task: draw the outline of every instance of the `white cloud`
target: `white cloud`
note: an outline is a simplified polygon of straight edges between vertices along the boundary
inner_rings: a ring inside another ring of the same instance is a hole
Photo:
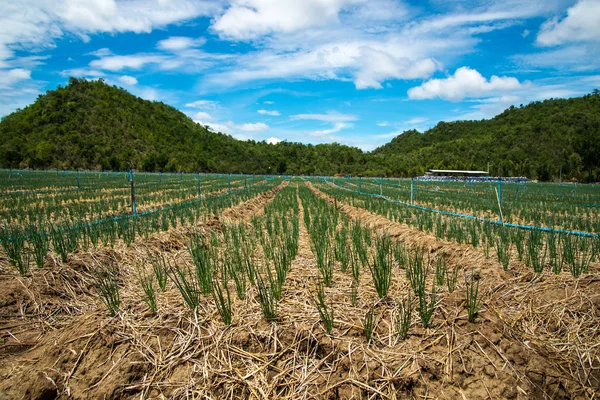
[[[201,112],[198,112],[193,115],[193,119],[196,121],[210,121],[213,119],[211,115],[205,112],[199,111]]]
[[[326,114],[298,114],[290,116],[290,120],[313,120],[329,122],[342,122],[355,121],[359,118],[353,115],[337,113],[328,113]]]
[[[102,48],[85,54],[88,55],[99,57],[107,56],[112,54],[109,48]]]
[[[87,68],[74,68],[70,69],[64,70],[60,72],[60,75],[66,77],[71,77],[82,78],[95,79],[106,76],[105,72],[93,69]]]
[[[264,104],[271,105],[275,104],[274,103],[273,101],[264,101]]]
[[[32,71],[20,68],[15,69],[0,71],[0,88],[9,88],[19,82],[23,81],[27,81],[31,79],[31,72]]]
[[[228,134],[241,140],[253,139],[253,137],[245,133],[248,132],[254,133],[263,132],[269,129],[268,125],[262,122],[254,123],[247,123],[237,124],[231,121],[223,122],[225,123],[217,122],[208,122],[194,118],[194,121],[203,125],[209,126],[213,131]]]
[[[580,0],[578,3],[568,9],[566,17],[561,20],[557,18],[552,19],[543,24],[537,38],[537,43],[544,46],[553,46],[571,42],[590,41],[600,42],[600,1],[596,0]]]
[[[66,0],[48,6],[68,29],[84,35],[88,33],[103,32],[125,32],[148,33],[155,29],[174,23],[193,19],[202,15],[209,15],[217,9],[218,3],[211,1],[176,0],[165,1],[161,0],[132,0],[118,2],[114,0]]]
[[[176,36],[172,36],[167,39],[162,40],[157,43],[157,48],[162,50],[173,51],[179,51],[202,46],[206,43],[206,38],[196,38]]]
[[[279,111],[275,110],[261,110],[263,109],[257,111],[257,112],[262,115],[279,116],[281,116],[280,115]]]
[[[382,127],[387,127],[392,125],[390,123],[386,121],[381,121],[383,122],[379,122],[375,125]]]
[[[202,89],[208,92],[218,87],[231,87],[258,80],[299,79],[352,81],[357,89],[380,89],[390,86],[390,79],[424,79],[472,51],[481,40],[479,34],[516,25],[529,18],[547,15],[564,5],[564,0],[546,0],[532,2],[528,0],[487,0],[483,2],[469,2],[469,8],[457,1],[443,4],[450,12],[431,13],[429,17],[420,18],[423,10],[406,6],[404,2],[389,0],[309,0],[305,1],[285,0],[235,0],[231,7],[213,21],[213,29],[223,37],[236,41],[252,40],[258,50],[239,55],[232,63],[204,77],[201,83]],[[321,7],[329,11],[315,13]]]
[[[269,129],[269,126],[264,123],[260,122],[258,123],[247,123],[235,126],[237,129],[248,132],[260,132],[265,131]]]
[[[119,81],[124,84],[127,85],[132,86],[137,84],[138,82],[138,80],[134,77],[126,75],[122,75],[124,76],[119,77]]]
[[[600,68],[600,57],[596,56],[600,53],[600,43],[579,43],[556,48],[550,50],[527,54],[521,54],[510,57],[519,66],[526,69],[547,68],[570,71],[591,71]]]
[[[234,0],[224,14],[216,18],[212,28],[222,37],[245,40],[276,32],[291,32],[306,28],[338,22],[338,14],[343,7],[361,2],[356,0]]]
[[[496,92],[508,91],[522,88],[523,86],[515,77],[504,77],[492,76],[488,81],[477,71],[467,67],[461,67],[455,71],[455,74],[444,79],[432,79],[424,83],[420,86],[409,89],[408,94],[411,99],[430,99],[438,97],[444,99],[454,101],[459,101],[466,97],[484,97]]]
[[[427,121],[427,118],[419,117],[415,117],[417,118],[413,118],[405,122],[406,124],[411,125],[423,123],[423,122]]]
[[[282,140],[278,138],[274,137],[271,137],[266,140],[266,142],[269,144],[276,144],[282,142]]]
[[[342,122],[338,122],[334,124],[334,126],[330,129],[320,130],[316,131],[308,132],[309,135],[319,137],[331,135],[332,133],[336,133],[342,130],[354,126],[351,124]]]
[[[352,80],[358,89],[382,88],[382,82],[388,79],[407,79],[426,78],[440,68],[440,62],[426,54],[437,47],[442,47],[448,52],[464,41],[454,42],[440,38],[428,42],[424,39],[413,41],[413,37],[404,37],[400,35],[393,35],[387,38],[380,37],[350,41],[344,40],[315,44],[305,49],[298,50],[298,42],[293,45],[297,48],[293,51],[267,50],[250,53],[237,57],[235,67],[207,76],[205,85],[229,86],[257,80],[287,79],[302,78],[316,80]]]
[[[96,60],[94,60],[89,63],[90,67],[95,68],[112,71],[119,71],[125,69],[131,69],[138,70],[148,64],[159,63],[165,61],[167,57],[154,54],[137,54],[135,55],[116,55],[106,56]]]
[[[216,101],[204,100],[198,100],[193,102],[185,104],[185,107],[190,108],[206,109],[213,110],[217,109],[220,107],[218,102]]]

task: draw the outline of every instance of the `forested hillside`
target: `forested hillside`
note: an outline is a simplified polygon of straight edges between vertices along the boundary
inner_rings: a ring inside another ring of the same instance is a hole
[[[426,168],[453,169],[486,169],[489,161],[492,174],[506,176],[525,176],[546,180],[558,177],[562,166],[563,177],[582,179],[592,174],[597,179],[597,170],[600,165],[600,93],[596,90],[591,94],[579,98],[546,100],[519,107],[511,107],[490,120],[472,121],[441,122],[423,134],[409,130],[371,153],[395,173],[418,174]]]
[[[0,124],[0,168],[46,168],[123,170],[131,167],[140,170],[309,174],[331,174],[415,176],[430,168],[462,168],[485,169],[490,162],[494,175],[499,170],[502,175],[520,175],[547,180],[557,177],[562,165],[563,177],[580,179],[596,178],[600,163],[600,95],[597,91],[581,98],[548,100],[516,108],[512,107],[491,120],[441,123],[427,132],[408,131],[370,153],[339,144],[311,145],[284,142],[273,145],[262,142],[236,140],[229,135],[213,132],[193,121],[183,113],[170,106],[137,98],[124,90],[98,81],[89,81],[71,78],[68,85],[39,96],[34,103],[3,118]]]

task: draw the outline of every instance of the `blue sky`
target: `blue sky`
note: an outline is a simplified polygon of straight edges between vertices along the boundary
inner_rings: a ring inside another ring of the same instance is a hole
[[[510,106],[553,97],[579,96],[600,87],[600,0],[431,0],[427,1],[385,0],[51,0],[13,0],[0,2],[0,116],[32,102],[41,93],[67,83],[70,76],[104,80],[144,98],[169,103],[202,124],[240,139],[313,143],[337,142],[371,150],[408,129],[426,130],[440,121],[490,118]]]

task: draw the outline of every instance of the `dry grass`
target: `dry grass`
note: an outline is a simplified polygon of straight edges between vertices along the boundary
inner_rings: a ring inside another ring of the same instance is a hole
[[[178,291],[169,280],[166,292],[158,292],[158,313],[151,314],[143,302],[134,266],[146,263],[148,252],[162,252],[180,265],[193,263],[185,248],[190,232],[219,231],[223,222],[247,221],[275,197],[274,190],[223,212],[221,217],[195,227],[172,229],[126,247],[120,243],[114,249],[100,248],[74,254],[62,265],[57,257],[49,267],[34,271],[31,277],[21,278],[8,269],[6,259],[1,257],[0,325],[3,340],[0,350],[0,393],[11,398],[149,398],[287,398],[292,399],[383,398],[389,399],[412,398],[595,398],[600,380],[600,278],[595,264],[590,275],[576,280],[566,274],[536,276],[514,262],[506,273],[495,260],[485,258],[481,250],[444,241],[357,208],[332,201],[347,215],[412,246],[424,246],[433,255],[444,254],[449,267],[476,268],[481,276],[482,309],[475,324],[467,322],[463,271],[453,294],[441,289],[431,328],[423,329],[415,312],[407,340],[400,340],[395,331],[397,304],[411,290],[403,271],[396,266],[389,298],[379,301],[368,271],[362,271],[356,308],[350,302],[352,277],[336,266],[332,287],[325,289],[326,300],[333,302],[335,320],[332,335],[326,335],[310,295],[315,293],[318,271],[306,229],[301,222],[299,250],[284,285],[277,323],[265,322],[253,287],[243,301],[232,295],[234,317],[231,327],[223,326],[211,298],[204,298],[195,313],[186,308]],[[92,288],[91,269],[112,262],[120,266],[121,312],[110,319]],[[370,344],[365,340],[360,322],[369,308],[373,306],[378,322]],[[256,251],[254,262],[263,264],[262,251]],[[313,188],[317,196],[328,197]]]

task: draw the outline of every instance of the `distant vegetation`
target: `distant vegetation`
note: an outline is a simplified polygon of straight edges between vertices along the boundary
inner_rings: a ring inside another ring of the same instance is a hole
[[[352,147],[337,144],[311,145],[283,142],[273,145],[262,142],[237,140],[228,135],[214,132],[194,122],[183,113],[163,103],[143,100],[121,89],[103,82],[71,78],[68,85],[39,96],[34,103],[3,118],[0,124],[0,168],[45,168],[123,170],[131,168],[148,171],[181,171],[301,174],[343,174],[381,176],[413,176],[422,174],[427,168],[468,169],[486,169],[489,161],[493,174],[521,175],[544,180],[557,179],[561,166],[564,179],[597,179],[600,168],[600,93],[596,91],[580,98],[547,100],[520,107],[511,107],[491,120],[444,122],[424,133],[409,130],[369,154]]]

